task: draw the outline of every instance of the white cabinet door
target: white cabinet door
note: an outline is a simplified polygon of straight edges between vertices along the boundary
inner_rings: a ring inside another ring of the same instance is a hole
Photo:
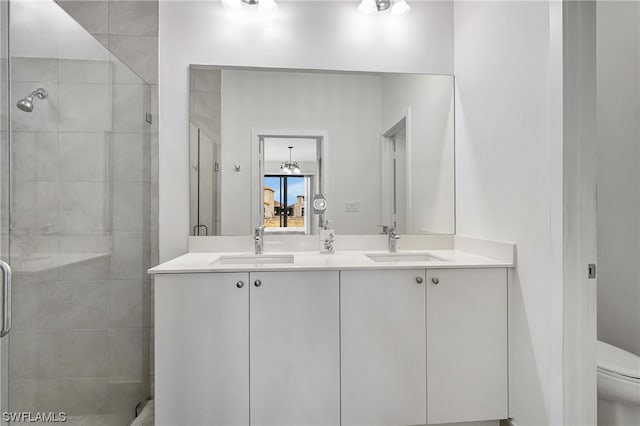
[[[507,355],[507,270],[502,268],[489,269],[427,270],[427,372],[428,424],[490,420],[507,418]]]
[[[341,271],[341,285],[342,425],[413,425],[426,423],[425,285],[424,281],[425,269],[415,270]]]
[[[155,276],[155,419],[157,425],[249,425],[249,290],[248,273],[211,273],[207,274],[168,274]]]
[[[267,272],[251,273],[250,304],[250,335],[251,425],[340,425],[339,311],[339,273],[335,271],[310,271],[306,272]]]

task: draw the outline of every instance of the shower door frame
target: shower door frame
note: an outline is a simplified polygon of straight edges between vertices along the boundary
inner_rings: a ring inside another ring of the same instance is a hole
[[[1,1],[0,6],[0,33],[4,36],[0,37],[0,58],[1,62],[0,80],[6,80],[5,91],[0,90],[0,110],[6,109],[6,114],[0,114],[0,165],[0,213],[0,260],[8,263],[10,259],[11,203],[12,198],[11,179],[11,127],[10,92],[11,88],[10,77],[9,1]],[[9,362],[10,334],[8,333],[0,338],[0,413],[0,425],[8,425],[4,414],[9,408]],[[3,290],[0,303],[4,306],[5,302]],[[5,316],[6,312],[4,308],[1,315]],[[9,317],[11,314],[11,306],[9,305]]]

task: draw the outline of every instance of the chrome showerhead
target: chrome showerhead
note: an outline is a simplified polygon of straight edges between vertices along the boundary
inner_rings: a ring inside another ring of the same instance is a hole
[[[34,97],[40,99],[44,99],[48,97],[48,92],[42,88],[38,88],[26,97],[18,101],[16,105],[19,109],[25,112],[32,112],[34,107],[33,101]]]

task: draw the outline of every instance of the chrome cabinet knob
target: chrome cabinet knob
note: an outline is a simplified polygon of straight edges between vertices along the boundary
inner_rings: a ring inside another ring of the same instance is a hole
[[[433,280],[431,280],[434,285],[440,284],[439,283],[439,278],[435,277],[433,278],[431,279]]]
[[[262,284],[261,280],[255,280],[254,282],[254,286],[256,287],[260,287]]]
[[[423,282],[423,278],[419,276],[415,278],[415,279],[418,284],[422,284]]]
[[[243,281],[239,281],[236,283],[236,287],[239,288],[243,288],[244,284],[244,282]]]

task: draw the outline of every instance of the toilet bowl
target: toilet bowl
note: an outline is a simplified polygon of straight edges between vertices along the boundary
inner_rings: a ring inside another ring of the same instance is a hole
[[[597,341],[597,356],[598,364],[597,375],[598,409],[598,426],[640,426],[640,357],[612,345],[599,341]]]

